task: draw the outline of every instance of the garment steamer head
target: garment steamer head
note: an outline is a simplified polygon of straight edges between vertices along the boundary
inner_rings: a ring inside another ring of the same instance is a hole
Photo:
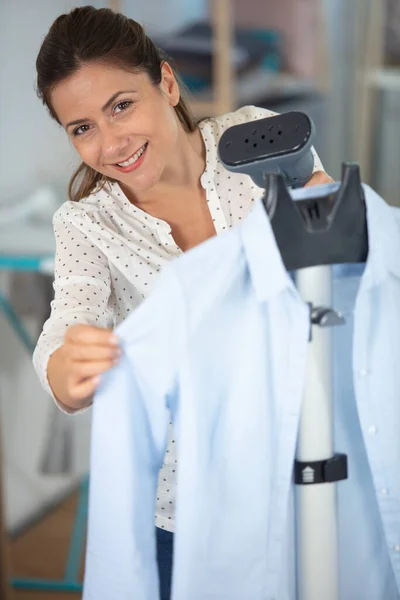
[[[293,187],[299,187],[305,184],[311,177],[314,166],[314,159],[311,147],[315,131],[315,127],[311,119],[305,114],[301,112],[290,112],[283,114],[237,125],[230,128],[223,133],[218,146],[219,159],[228,171],[248,174],[257,186],[265,188],[264,173],[281,173],[284,177],[286,185]]]

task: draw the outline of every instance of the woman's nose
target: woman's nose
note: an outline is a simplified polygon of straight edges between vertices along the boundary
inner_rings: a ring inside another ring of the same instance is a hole
[[[107,160],[111,162],[118,162],[118,160],[122,160],[127,157],[125,155],[127,150],[128,144],[125,136],[121,135],[111,127],[109,127],[101,132],[102,140],[102,151],[103,157]]]

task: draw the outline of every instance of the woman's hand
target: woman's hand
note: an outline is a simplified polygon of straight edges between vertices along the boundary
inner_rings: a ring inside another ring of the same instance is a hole
[[[333,183],[334,181],[326,172],[322,171],[317,171],[313,173],[313,174],[306,184],[303,186],[306,187],[324,184],[329,183]]]
[[[49,384],[57,400],[70,409],[75,410],[88,406],[91,402],[91,398],[100,380],[100,375],[109,369],[118,362],[121,352],[118,346],[118,338],[113,334],[112,330],[99,328],[87,325],[76,325],[69,328],[66,333],[64,344],[51,355],[48,364],[47,373]]]

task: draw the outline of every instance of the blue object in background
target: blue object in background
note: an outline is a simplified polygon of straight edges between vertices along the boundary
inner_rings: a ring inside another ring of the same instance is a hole
[[[212,85],[213,63],[213,33],[211,25],[208,21],[197,21],[175,32],[158,36],[154,38],[155,43],[161,48],[174,63],[188,89],[193,93],[200,92]],[[256,67],[275,73],[280,70],[282,63],[282,38],[280,33],[274,30],[238,27],[234,29],[231,53],[231,60],[235,73],[238,77]]]

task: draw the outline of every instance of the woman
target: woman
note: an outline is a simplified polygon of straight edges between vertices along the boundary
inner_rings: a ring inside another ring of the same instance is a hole
[[[224,129],[241,122],[272,116],[272,112],[250,106],[220,117],[196,123],[184,99],[178,77],[138,23],[112,11],[86,6],[60,16],[51,27],[37,58],[37,91],[52,116],[65,130],[83,162],[70,182],[69,199],[54,216],[54,228],[57,245],[55,272],[55,297],[50,318],[45,325],[34,354],[34,364],[43,385],[65,412],[75,413],[89,406],[101,374],[117,362],[120,354],[112,329],[149,294],[162,267],[185,251],[241,221],[261,193],[248,176],[228,173],[218,160],[216,148]],[[156,519],[160,573],[163,598],[169,598],[173,520],[174,488],[176,466],[171,439],[160,478]],[[307,186],[331,181],[315,155],[315,171]]]

